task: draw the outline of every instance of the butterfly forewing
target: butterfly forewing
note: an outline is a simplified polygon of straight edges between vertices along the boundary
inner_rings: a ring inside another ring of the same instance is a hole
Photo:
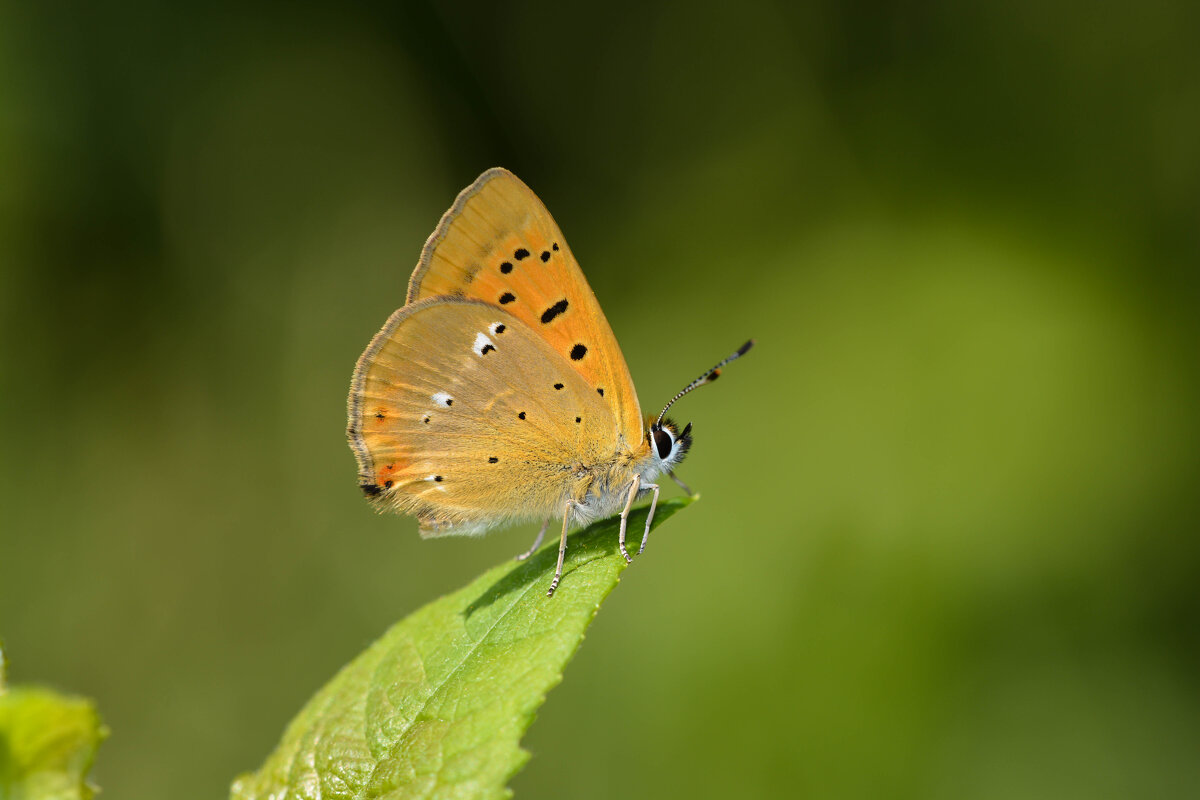
[[[386,508],[417,515],[426,534],[471,532],[514,519],[539,518],[560,513],[579,465],[595,463],[614,452],[616,442],[595,432],[612,429],[615,424],[610,405],[539,332],[503,308],[476,301],[441,297],[407,306],[395,312],[358,361],[350,396],[350,439],[359,462],[360,484],[368,495]]]
[[[526,185],[505,169],[493,169],[483,174],[459,196],[427,243],[409,285],[408,303],[440,296],[473,298],[500,307],[527,325],[532,334],[559,356],[567,368],[580,377],[590,392],[611,410],[613,438],[633,446],[643,438],[640,410],[628,369],[609,324],[558,227],[543,204]]]

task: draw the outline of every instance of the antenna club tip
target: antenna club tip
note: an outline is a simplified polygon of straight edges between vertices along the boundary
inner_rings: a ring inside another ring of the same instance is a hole
[[[737,354],[738,356],[742,356],[747,352],[755,345],[755,339],[750,339],[738,349]]]

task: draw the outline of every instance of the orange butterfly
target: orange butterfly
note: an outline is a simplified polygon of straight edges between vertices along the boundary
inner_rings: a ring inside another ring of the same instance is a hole
[[[627,516],[637,496],[654,493],[639,554],[644,550],[660,489],[652,480],[665,471],[690,493],[671,471],[691,445],[690,424],[681,430],[663,415],[643,419],[628,369],[608,322],[554,220],[536,195],[510,172],[498,168],[487,171],[461,193],[425,245],[409,285],[407,304],[392,315],[358,360],[348,400],[349,438],[358,462],[360,487],[378,509],[416,515],[423,536],[475,535],[504,524],[534,519],[545,521],[526,557],[538,548],[551,518],[563,517],[557,569],[547,594],[551,596],[561,580],[569,524],[588,522],[621,511],[620,553],[631,562],[625,546]],[[680,392],[666,408],[689,391],[718,377],[720,367],[745,353],[754,342],[748,343]]]

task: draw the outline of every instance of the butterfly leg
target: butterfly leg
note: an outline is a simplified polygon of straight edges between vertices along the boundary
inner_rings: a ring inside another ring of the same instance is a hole
[[[552,596],[561,579],[563,571],[563,565],[567,544],[567,535],[569,527],[570,517],[571,511],[576,504],[573,500],[568,500],[564,511],[562,532],[555,576],[551,584],[547,593],[548,598]]]
[[[528,558],[539,548],[542,543],[550,521],[548,517],[543,523],[539,532],[534,542],[527,551],[515,557],[515,561],[522,561]]]
[[[635,475],[629,491],[628,498],[620,518],[619,541],[619,549],[621,554],[630,565],[632,560],[626,549],[626,536],[627,520],[633,503],[638,493],[641,482],[641,475]]]
[[[655,484],[646,483],[642,485],[642,489],[647,489],[653,491],[653,498],[647,518],[644,534],[638,551],[638,555],[643,554],[647,542],[659,495],[660,487]]]
[[[694,496],[694,492],[690,488],[690,487],[679,478],[676,475],[672,470],[668,470],[669,477],[689,496]]]

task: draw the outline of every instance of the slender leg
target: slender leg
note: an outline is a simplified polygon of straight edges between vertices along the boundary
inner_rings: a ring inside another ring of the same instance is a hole
[[[675,475],[673,471],[668,470],[668,474],[671,479],[678,484],[683,491],[689,496],[694,496],[693,492],[688,485]]]
[[[551,584],[547,593],[548,598],[552,596],[561,579],[563,571],[563,565],[567,544],[567,535],[569,527],[570,515],[575,502],[568,499],[564,511],[563,524],[557,564],[555,576]]]
[[[539,532],[534,542],[527,551],[515,557],[515,561],[523,561],[530,557],[541,545],[548,527],[550,520],[548,517],[543,523]]]
[[[647,543],[648,537],[655,511],[660,489],[659,485],[646,483],[642,485],[642,489],[650,489],[653,493],[653,498],[647,518],[646,525],[641,544],[638,551],[638,556],[643,553]]]
[[[630,565],[633,561],[626,549],[626,535],[627,519],[633,503],[637,496],[641,482],[641,475],[635,475],[630,488],[627,501],[620,517],[619,546],[620,553]]]

